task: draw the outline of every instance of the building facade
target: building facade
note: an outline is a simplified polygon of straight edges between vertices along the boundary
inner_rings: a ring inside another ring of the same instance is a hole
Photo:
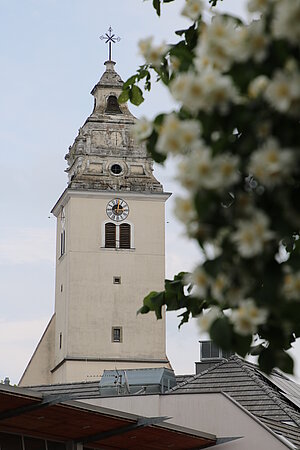
[[[100,378],[104,369],[169,367],[165,345],[165,319],[157,321],[154,316],[136,315],[145,295],[152,291],[163,289],[165,265],[165,202],[169,196],[153,175],[153,163],[144,146],[134,142],[131,131],[135,119],[126,105],[119,105],[117,99],[122,89],[123,82],[114,69],[115,62],[107,60],[105,72],[91,92],[94,97],[94,109],[82,127],[66,156],[69,181],[68,186],[51,211],[57,219],[55,312],[30,361],[20,381],[20,386],[85,381]]]

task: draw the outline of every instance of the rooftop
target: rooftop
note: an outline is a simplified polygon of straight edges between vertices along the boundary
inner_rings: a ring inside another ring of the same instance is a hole
[[[248,362],[235,355],[228,359],[220,362],[199,374],[191,377],[187,379],[170,390],[168,394],[224,392],[251,413],[269,428],[277,434],[282,436],[295,445],[300,447],[300,386],[296,383],[288,378],[280,371],[276,369],[269,376],[260,371],[256,365]]]

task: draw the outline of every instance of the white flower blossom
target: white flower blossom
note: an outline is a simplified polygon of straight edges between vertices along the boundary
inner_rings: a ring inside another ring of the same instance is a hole
[[[224,295],[225,291],[229,286],[229,279],[225,274],[221,273],[217,275],[217,277],[212,282],[211,289],[212,287],[212,297],[216,300],[220,302],[224,300]]]
[[[254,99],[263,94],[267,87],[269,81],[267,77],[263,75],[259,75],[259,76],[252,80],[249,85],[248,88],[248,93],[250,98],[254,98]]]
[[[191,198],[183,198],[177,197],[175,200],[175,207],[174,211],[175,215],[179,220],[187,225],[197,220],[197,217],[195,209],[193,202]]]
[[[212,152],[210,148],[206,147],[200,142],[193,146],[192,152],[188,155],[189,156],[178,164],[178,179],[185,188],[194,191],[201,188],[208,189],[222,189],[230,187],[239,180],[240,176],[238,169],[239,160],[238,157],[227,154],[220,155],[215,157],[212,156]]]
[[[274,14],[274,18],[272,24],[272,30],[275,37],[282,39],[286,39],[292,44],[300,46],[300,4],[299,0],[281,0],[276,2],[275,7]]]
[[[291,174],[295,161],[294,155],[292,150],[285,149],[281,149],[277,140],[271,137],[270,137],[261,148],[252,153],[248,170],[259,181],[266,186],[271,188],[279,184],[285,180],[287,176]]]
[[[233,19],[217,15],[213,17],[211,24],[204,26],[199,41],[199,43],[196,48],[196,54],[195,65],[200,73],[205,58],[208,58],[213,67],[221,71],[227,71],[230,67],[233,60],[237,57],[239,44],[239,35],[237,32],[237,24]]]
[[[260,20],[256,20],[250,23],[250,25],[246,29],[248,34],[245,34],[244,47],[245,53],[247,53],[248,57],[251,56],[255,61],[260,62],[264,60],[267,55],[267,50],[270,39],[267,35],[264,30],[265,26],[264,22],[261,18]]]
[[[153,40],[153,36],[150,36],[150,37],[143,39],[141,39],[138,43],[139,50],[141,55],[146,56],[144,55],[148,54],[151,49]]]
[[[210,149],[201,145],[196,149],[185,159],[179,163],[178,168],[179,170],[178,175],[178,179],[184,187],[190,190],[195,190],[201,187],[208,189],[213,189],[220,184],[220,180],[216,179],[217,173],[213,169],[213,161],[212,154]]]
[[[240,220],[237,225],[237,230],[232,235],[232,241],[237,245],[238,251],[242,257],[246,258],[250,258],[257,255],[261,254],[263,252],[265,244],[275,237],[274,232],[268,229],[269,224],[269,220],[267,216],[260,211],[256,211],[252,218],[248,220]]]
[[[201,130],[199,121],[194,120],[186,120],[182,121],[174,114],[168,114],[164,119],[163,123],[159,132],[159,136],[156,147],[158,151],[164,154],[171,152],[171,153],[176,154],[182,152],[184,153],[190,149],[193,145],[199,141]]]
[[[285,276],[284,281],[283,288],[283,292],[287,299],[299,300],[300,298],[300,271],[299,271],[295,273],[289,273]]]
[[[137,142],[141,142],[150,136],[152,132],[153,128],[152,122],[148,121],[145,117],[143,117],[137,121],[132,128],[132,133],[134,138]]]
[[[239,307],[233,310],[230,316],[230,319],[233,324],[235,330],[238,334],[243,335],[248,335],[253,334],[257,332],[257,326],[265,323],[268,315],[266,310],[261,308],[257,307],[253,299],[240,300]]]
[[[209,67],[207,67],[198,74],[192,73],[193,72],[179,74],[171,84],[170,89],[171,93],[175,99],[182,103],[185,108],[192,113],[195,113],[200,110],[207,112],[211,112],[214,108],[218,108],[222,112],[227,112],[230,102],[238,102],[239,98],[231,77],[222,75],[221,73]]]
[[[234,85],[231,77],[223,75],[217,71],[213,70],[211,67],[207,67],[207,69],[202,72],[200,76],[201,82],[205,88],[205,104],[203,107],[204,111],[211,112],[215,108],[219,109],[221,112],[226,113],[230,102],[234,102],[235,103],[239,102],[239,97],[236,89]]]
[[[200,332],[208,332],[211,326],[216,320],[222,316],[221,312],[219,308],[215,306],[214,306],[209,309],[205,311],[204,311],[199,315],[197,319],[198,325],[200,329]]]
[[[194,21],[196,21],[202,13],[203,9],[203,0],[186,0],[185,5],[181,12],[182,15],[187,17],[193,20]]]
[[[180,60],[178,57],[171,55],[170,58],[170,66],[173,71],[177,71],[179,69],[181,61]]]
[[[214,158],[214,170],[220,175],[221,179],[220,184],[220,188],[226,188],[234,184],[239,181],[240,175],[238,171],[239,159],[237,156],[233,156],[228,154],[224,154],[218,156]]]
[[[199,109],[202,109],[204,105],[204,88],[201,83],[201,80],[195,74],[190,72],[191,73],[180,73],[174,80],[170,85],[170,91],[174,99],[180,101],[188,109],[193,112],[195,112]]]
[[[201,131],[201,127],[199,122],[195,120],[183,120],[185,121],[181,121],[180,126],[179,138],[182,143],[182,147],[184,151],[193,147],[193,145],[194,145],[199,142],[200,133]]]
[[[153,40],[153,37],[149,37],[147,38],[139,41],[138,45],[141,54],[144,58],[146,62],[147,63],[152,65],[155,67],[159,67],[161,64],[162,59],[168,50],[169,47],[164,42],[157,46],[153,46],[152,44]]]
[[[270,8],[270,6],[273,2],[273,0],[249,0],[247,4],[248,11],[251,12],[259,12],[266,13]]]
[[[266,90],[265,95],[266,100],[277,110],[282,113],[286,113],[300,117],[300,74],[297,70],[291,71],[287,70],[281,71],[278,70],[270,81]]]
[[[202,297],[200,298],[205,298],[210,283],[210,279],[208,275],[205,271],[202,266],[197,266],[194,270],[189,276],[190,283],[194,284],[193,285],[192,295]]]

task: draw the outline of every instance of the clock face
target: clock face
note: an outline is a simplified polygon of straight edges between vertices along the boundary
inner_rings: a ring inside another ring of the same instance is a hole
[[[127,203],[123,200],[118,198],[114,198],[116,199],[113,199],[108,203],[106,208],[106,212],[109,218],[117,222],[119,222],[127,218],[129,213],[129,207]]]

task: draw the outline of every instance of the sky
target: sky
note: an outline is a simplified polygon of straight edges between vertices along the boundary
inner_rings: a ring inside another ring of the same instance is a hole
[[[0,138],[1,146],[0,171],[0,380],[8,376],[13,384],[18,382],[53,312],[54,306],[55,262],[55,220],[50,211],[67,185],[65,154],[77,135],[78,129],[92,111],[93,98],[89,93],[102,75],[107,54],[106,44],[98,38],[111,26],[121,41],[113,47],[113,59],[117,62],[116,69],[124,81],[144,62],[138,54],[137,40],[153,35],[157,44],[164,40],[170,43],[175,41],[174,30],[186,27],[190,23],[179,14],[185,0],[180,0],[164,5],[161,18],[156,17],[151,1],[129,0],[0,0]],[[174,179],[174,166],[170,162],[164,167],[156,167],[155,175],[163,183],[165,191],[174,193],[167,203],[166,218],[166,276],[170,277],[182,270],[192,270],[199,260],[200,254],[195,244],[185,238],[182,226],[175,220],[172,212],[174,199],[179,189]],[[199,333],[195,319],[178,331],[176,313],[167,313],[167,354],[176,373],[194,373],[194,363],[199,360]],[[150,118],[163,111],[170,111],[174,106],[167,91],[156,86],[139,108],[129,106],[136,117],[146,116]],[[245,0],[223,0],[221,8],[240,16],[245,16]]]

